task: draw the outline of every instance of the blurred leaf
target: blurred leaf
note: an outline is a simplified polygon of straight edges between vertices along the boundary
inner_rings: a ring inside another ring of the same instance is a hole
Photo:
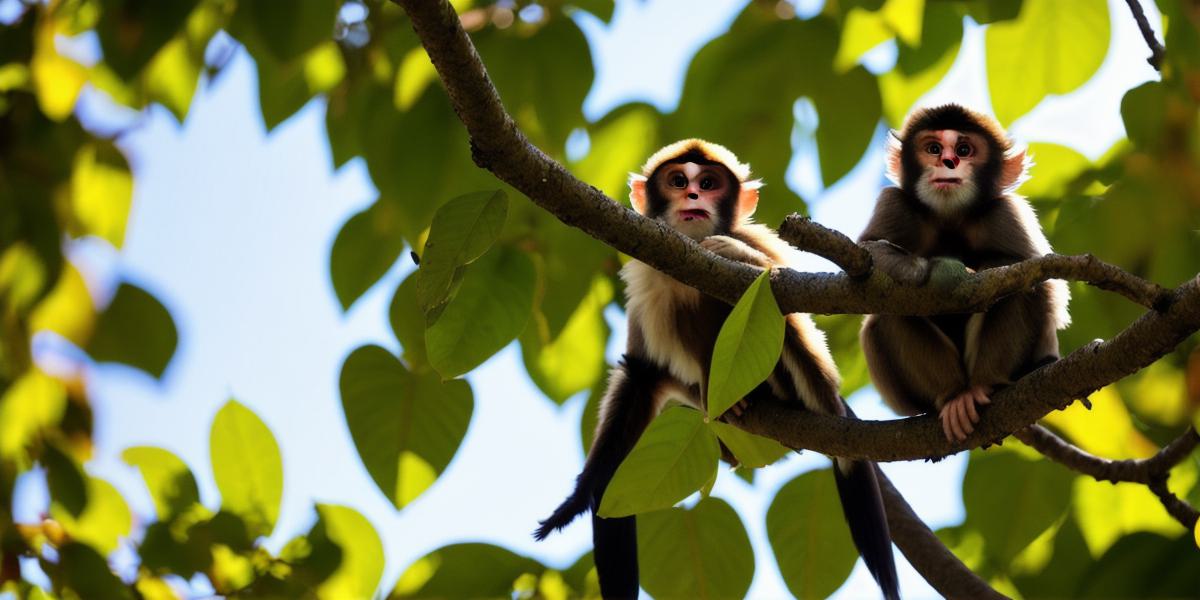
[[[588,127],[589,141],[589,150],[586,156],[569,167],[576,176],[599,189],[611,198],[628,205],[628,179],[631,172],[640,172],[643,161],[662,145],[658,133],[658,126],[661,116],[657,110],[645,104],[626,104],[616,109]]]
[[[609,328],[603,316],[604,309],[612,299],[612,286],[607,278],[598,277],[593,280],[592,289],[555,340],[543,340],[540,327],[528,326],[520,337],[526,371],[537,386],[555,403],[560,404],[576,393],[592,387],[602,378],[606,369],[605,346],[609,336]]]
[[[17,241],[0,251],[0,300],[12,310],[23,315],[27,313],[46,291],[49,282],[47,268],[34,248],[24,241]],[[86,293],[86,288],[77,272],[68,263],[63,271],[74,271],[73,275],[65,277],[61,271],[56,286],[63,286],[68,288],[65,295],[80,298],[79,292]],[[33,330],[41,329],[44,325],[30,324]],[[75,302],[70,302],[62,308],[75,308]]]
[[[531,312],[535,274],[532,262],[523,252],[510,247],[498,247],[468,267],[461,286],[437,319],[426,331],[426,345],[430,362],[443,378],[453,378],[468,372],[505,346],[523,330]]]
[[[736,427],[713,419],[708,424],[738,460],[741,467],[758,468],[772,464],[787,455],[791,450],[774,440],[744,431]]]
[[[1054,535],[1051,559],[1035,572],[1021,574],[1014,576],[1014,583],[1024,596],[1047,598],[1053,597],[1064,598],[1073,596],[1085,573],[1093,562],[1083,538],[1074,519],[1068,517]]]
[[[1138,420],[1165,426],[1175,430],[1189,421],[1189,412],[1185,374],[1173,361],[1157,361],[1133,375],[1118,381],[1117,386],[1122,398],[1127,398],[1127,404]]]
[[[776,494],[766,515],[767,534],[778,565],[790,592],[800,599],[827,597],[843,585],[859,556],[844,520],[832,471],[827,468],[804,473],[782,487]]]
[[[170,521],[200,502],[197,484],[189,468],[180,458],[168,451],[157,447],[140,446],[126,449],[121,455],[124,462],[138,469],[155,504],[157,516],[160,521]]]
[[[918,46],[921,42],[925,0],[887,0],[880,9],[873,11],[862,8],[852,8],[846,15],[842,30],[842,35],[834,65],[838,71],[845,72],[852,68],[866,52],[886,41],[895,38],[909,46]]]
[[[100,316],[95,332],[86,349],[96,362],[118,362],[135,367],[157,378],[161,378],[175,351],[177,335],[174,323],[165,307],[150,294],[141,288],[129,283],[122,283],[118,288],[112,301]]]
[[[609,376],[605,376],[599,379],[589,392],[580,421],[580,429],[583,454],[586,456],[594,439],[599,418],[599,409],[600,403],[607,389]]]
[[[91,477],[85,477],[87,492],[87,503],[83,511],[76,518],[65,506],[53,501],[50,508],[50,516],[59,522],[71,539],[88,544],[105,556],[116,549],[120,538],[129,536],[132,528],[132,518],[129,508],[116,488],[102,479]]]
[[[161,104],[169,110],[178,122],[184,122],[197,86],[202,65],[189,50],[189,40],[184,37],[177,37],[164,46],[147,67],[145,77],[145,85],[148,96]]]
[[[881,75],[879,79],[884,115],[892,126],[899,127],[906,115],[918,99],[944,78],[958,56],[963,32],[962,15],[958,7],[951,3],[939,2],[926,2],[924,9],[923,35],[919,45],[898,43],[896,66],[890,71]]]
[[[236,400],[230,399],[218,412],[213,423],[210,436],[210,454],[214,476],[222,497],[222,509],[230,511],[243,519],[255,536],[271,534],[277,519],[282,498],[283,472],[279,449],[269,429],[252,411]]]
[[[1146,458],[1157,452],[1157,446],[1137,430],[1120,396],[1112,385],[1093,393],[1089,398],[1092,405],[1090,410],[1080,403],[1074,403],[1066,409],[1050,413],[1042,420],[1064,434],[1071,442],[1090,453],[1112,459]]]
[[[264,123],[268,131],[272,130],[306,105],[314,95],[325,92],[335,87],[345,75],[345,65],[336,44],[330,41],[316,47],[297,60],[289,63],[274,63],[269,57],[256,55],[260,100]],[[312,4],[324,2],[329,0],[312,0]]]
[[[13,460],[22,456],[27,446],[44,430],[55,428],[62,418],[67,404],[66,389],[62,382],[35,368],[25,372],[5,390],[0,398],[0,459]]]
[[[62,121],[72,114],[75,103],[87,77],[86,69],[69,58],[59,55],[55,47],[55,22],[46,9],[39,12],[34,41],[34,52],[30,65],[34,90],[37,96],[39,107],[46,117],[54,121]]]
[[[465,436],[473,409],[472,388],[464,381],[441,382],[435,373],[412,374],[386,350],[377,346],[365,346],[357,349],[345,360],[340,377],[341,398],[348,425],[360,457],[377,486],[398,509],[403,508],[430,487],[451,461]]]
[[[1100,482],[1085,476],[1079,476],[1074,483],[1074,515],[1092,556],[1097,558],[1123,537],[1137,532],[1144,531],[1176,536],[1183,532],[1182,527],[1167,514],[1156,496],[1143,485],[1130,483],[1116,483]]]
[[[238,11],[234,17],[236,32],[240,26],[253,31],[261,45],[250,48],[256,57],[265,49],[273,60],[285,63],[307,52],[322,42],[332,40],[335,20],[340,3],[330,0],[313,0],[300,3],[283,5],[270,0],[244,0],[238,4]]]
[[[1188,535],[1169,538],[1149,533],[1136,533],[1122,539],[1112,546],[1080,580],[1079,596],[1111,598],[1192,597],[1200,588],[1200,556]]]
[[[511,597],[514,582],[524,574],[541,574],[546,568],[536,561],[499,547],[480,543],[465,543],[445,546],[426,555],[409,566],[402,574],[389,598],[428,598]]]
[[[491,247],[503,227],[507,214],[507,199],[503,191],[496,190],[471,193],[452,199],[441,206],[434,217],[424,249],[417,275],[417,293],[419,304],[426,314],[449,299],[455,270],[478,259]]]
[[[963,499],[967,514],[966,525],[979,531],[985,541],[985,551],[993,566],[1005,568],[1013,558],[1062,516],[1070,501],[1072,477],[1063,467],[1044,460],[1030,460],[1010,451],[972,452],[963,484]],[[1003,486],[995,485],[999,481],[1008,482]]]
[[[47,483],[52,501],[63,508],[64,513],[74,517],[82,516],[89,502],[87,481],[79,465],[56,445],[47,445],[42,453],[41,459],[47,471]]]
[[[568,4],[588,12],[605,22],[610,22],[613,15],[615,3],[613,0],[568,0]]]
[[[71,542],[58,549],[59,563],[52,571],[57,571],[61,576],[66,587],[74,592],[78,598],[99,598],[115,600],[132,599],[132,595],[119,579],[111,572],[105,559],[94,549],[82,543]]]
[[[393,204],[377,200],[372,206],[354,215],[342,226],[332,247],[330,259],[331,278],[335,292],[343,310],[347,310],[388,271],[400,256],[405,246],[399,227],[402,216]]]
[[[964,3],[968,15],[979,24],[988,24],[1015,19],[1020,13],[1023,0],[968,0]]]
[[[1033,159],[1034,164],[1030,172],[1030,178],[1017,190],[1020,194],[1032,197],[1061,197],[1066,192],[1067,188],[1091,163],[1087,158],[1070,148],[1053,143],[1036,142],[1029,144],[1027,152]]]
[[[125,228],[133,198],[133,180],[127,161],[120,151],[110,142],[95,142],[83,146],[75,157],[72,181],[72,208],[81,228],[81,234],[90,234],[103,238],[119,250],[122,246],[125,235]]]
[[[862,317],[858,315],[813,315],[814,322],[819,330],[825,333],[835,363],[841,377],[841,395],[847,398],[852,394],[869,384],[870,380],[865,357],[859,346],[859,332],[862,322]]]
[[[764,271],[748,288],[736,304],[722,326],[715,343],[708,383],[707,406],[709,418],[718,418],[768,377],[778,361],[783,347],[784,319],[771,291],[768,271]]]
[[[368,598],[374,595],[384,568],[384,552],[379,536],[366,518],[352,508],[327,504],[317,504],[318,517],[324,522],[327,536],[342,549],[342,559],[336,571],[317,590],[318,596],[329,598]]]
[[[725,501],[715,498],[701,500],[693,509],[672,508],[643,515],[638,524],[639,569],[643,587],[651,596],[659,598],[743,598],[749,589],[755,570],[754,553],[744,527],[736,513]]]
[[[92,299],[82,275],[72,264],[66,263],[60,272],[58,281],[50,292],[36,307],[30,316],[29,326],[32,331],[51,331],[79,346],[86,345],[96,326],[97,314]]]
[[[633,449],[617,469],[603,496],[597,514],[604,518],[620,517],[648,512],[671,507],[714,479],[716,474],[719,449],[716,436],[705,425],[703,415],[698,411],[678,405],[666,409],[652,421]]]
[[[398,285],[389,308],[389,323],[403,351],[402,357],[409,367],[416,372],[429,368],[425,342],[425,319],[417,300],[417,272],[414,271]]]
[[[1066,3],[1055,0],[1024,0],[1018,20],[991,25],[986,32],[986,44],[988,83],[995,115],[1002,124],[1008,126],[1035,107],[1047,94],[1064,94],[1074,90],[1091,78],[1103,61],[1108,49],[1110,30],[1107,1],[1101,0],[1088,0]]]
[[[197,5],[198,0],[181,0],[165,2],[154,0],[99,0],[101,7],[100,18],[96,28],[106,64],[123,80],[131,80],[149,63],[151,59],[183,26],[188,16]]]
[[[1121,102],[1121,114],[1128,138],[1141,148],[1160,148],[1164,140],[1164,134],[1168,126],[1167,115],[1163,108],[1167,103],[1167,91],[1162,83],[1152,81],[1133,88],[1126,92]]]

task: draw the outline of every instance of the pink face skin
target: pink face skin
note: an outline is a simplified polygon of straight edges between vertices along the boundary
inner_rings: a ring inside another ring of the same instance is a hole
[[[915,140],[916,156],[922,168],[922,174],[917,184],[918,194],[922,200],[939,210],[953,210],[970,201],[976,192],[975,175],[978,169],[987,159],[987,146],[979,135],[951,130],[932,130],[921,132]]]
[[[670,208],[665,216],[669,225],[696,240],[713,234],[717,226],[715,220],[719,218],[718,203],[730,193],[730,183],[722,170],[708,165],[690,163],[670,164],[660,175],[659,193],[668,200]]]

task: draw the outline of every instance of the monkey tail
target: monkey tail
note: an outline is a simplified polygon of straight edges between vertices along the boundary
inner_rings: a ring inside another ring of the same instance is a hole
[[[887,600],[899,600],[898,579],[894,562],[890,534],[874,464],[866,461],[852,461],[839,458],[835,460],[834,475],[844,514],[854,542],[868,569],[877,582]]]
[[[601,405],[600,423],[582,473],[578,476],[575,490],[534,533],[535,539],[542,540],[552,532],[564,527],[585,511],[592,510],[594,556],[602,595],[606,598],[636,598],[638,591],[637,537],[635,517],[602,518],[595,515],[605,490],[617,468],[632,449],[655,414],[657,392],[667,375],[661,368],[639,357],[627,355],[610,374],[608,389]]]

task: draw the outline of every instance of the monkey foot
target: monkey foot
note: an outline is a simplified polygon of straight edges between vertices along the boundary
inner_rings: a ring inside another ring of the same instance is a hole
[[[988,396],[990,389],[985,386],[973,386],[945,403],[941,409],[939,415],[945,435],[949,441],[964,441],[969,434],[973,432],[975,423],[979,422],[979,415],[975,405],[989,404],[991,400]]]

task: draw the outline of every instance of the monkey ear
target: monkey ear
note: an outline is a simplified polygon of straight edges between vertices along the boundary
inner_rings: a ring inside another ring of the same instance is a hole
[[[640,214],[645,214],[647,202],[646,197],[646,187],[647,177],[634,173],[630,173],[628,184],[630,188],[629,198],[634,209]]]
[[[738,198],[737,210],[735,219],[739,222],[751,217],[756,210],[759,198],[759,189],[764,185],[760,179],[746,181],[741,183]]]
[[[902,164],[901,160],[902,142],[899,137],[898,133],[894,130],[889,130],[887,141],[887,162],[886,175],[888,179],[897,185],[901,185],[902,179]]]
[[[1029,170],[1033,164],[1032,159],[1024,146],[1017,146],[1005,152],[1002,162],[999,185],[1002,192],[1013,192],[1029,178]]]

